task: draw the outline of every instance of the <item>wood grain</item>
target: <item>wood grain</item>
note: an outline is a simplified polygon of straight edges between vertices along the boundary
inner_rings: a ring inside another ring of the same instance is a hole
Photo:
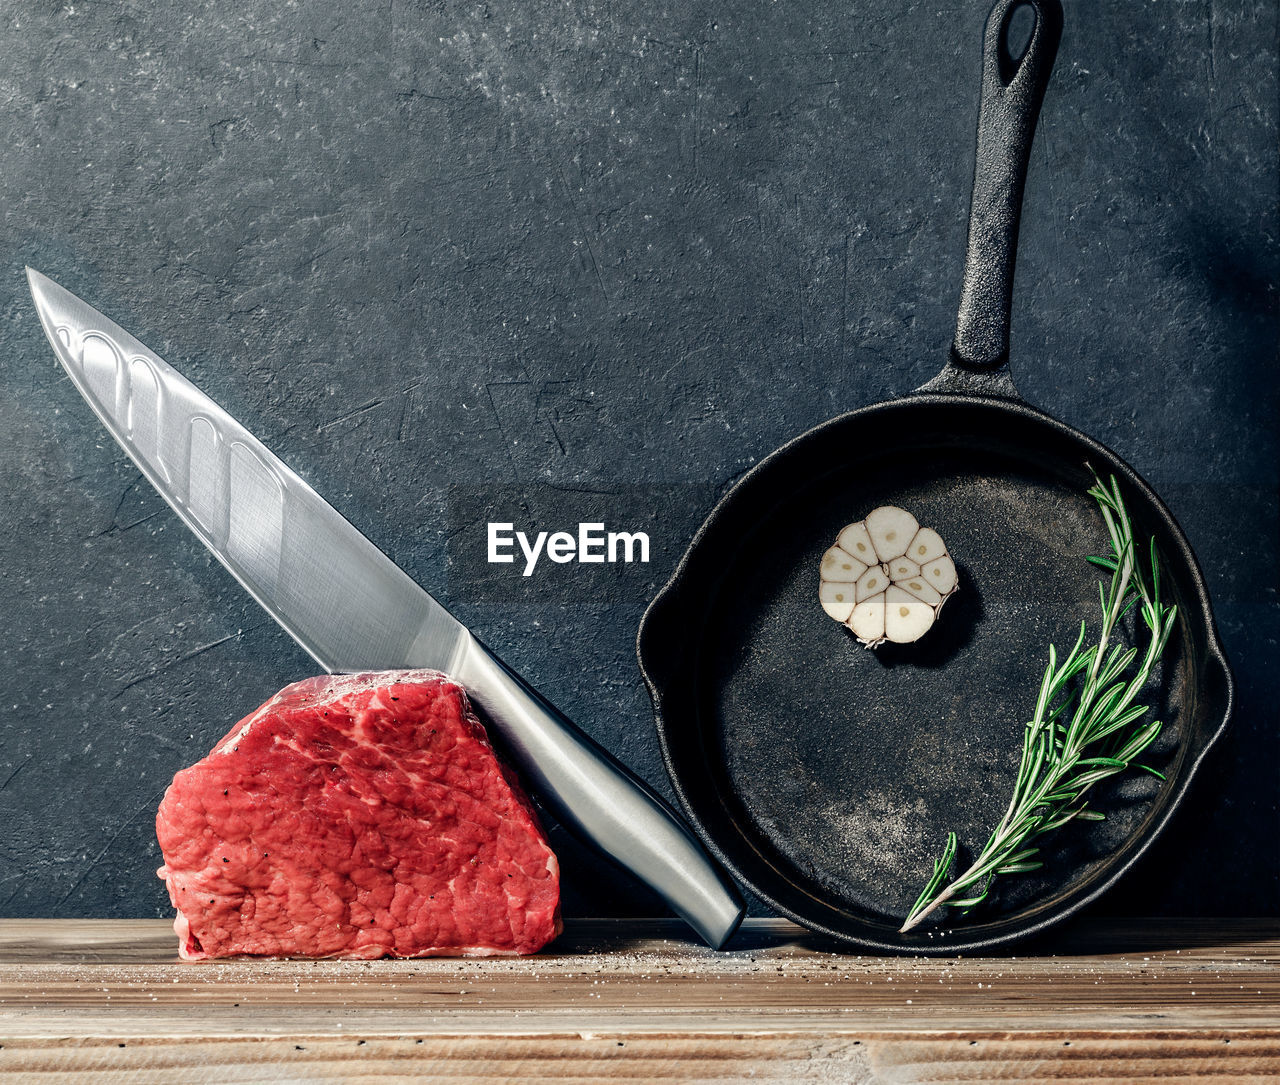
[[[751,920],[728,952],[716,953],[688,941],[682,924],[660,921],[577,921],[547,954],[525,959],[352,962],[271,960],[178,963],[173,933],[165,921],[0,921],[0,1075],[51,1081],[99,1080],[105,1070],[131,1082],[345,1080],[597,1081],[604,1077],[658,1081],[914,1082],[1100,1080],[1173,1082],[1198,1078],[1280,1081],[1280,931],[1274,921],[1152,921],[1077,925],[1056,941],[1053,955],[926,959],[850,955],[784,921]]]

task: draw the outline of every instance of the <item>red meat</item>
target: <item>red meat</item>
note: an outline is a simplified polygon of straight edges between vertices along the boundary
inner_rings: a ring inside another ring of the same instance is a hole
[[[497,758],[461,687],[437,672],[418,670],[318,677],[291,684],[236,726],[202,761],[176,774],[157,813],[157,833],[166,864],[159,870],[176,910],[180,956],[190,960],[239,955],[277,955],[354,958],[533,954],[559,934],[559,869],[526,796]]]

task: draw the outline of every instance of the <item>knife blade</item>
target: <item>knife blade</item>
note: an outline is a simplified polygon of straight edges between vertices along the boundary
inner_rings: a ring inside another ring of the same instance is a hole
[[[27,267],[28,280],[42,326],[62,366],[98,418],[178,516],[261,605],[328,672],[420,667],[443,671],[462,683],[534,790],[562,823],[648,884],[710,944],[719,948],[735,930],[745,908],[736,888],[679,818],[657,795],[510,670],[440,604],[236,420],[135,337],[46,276]]]

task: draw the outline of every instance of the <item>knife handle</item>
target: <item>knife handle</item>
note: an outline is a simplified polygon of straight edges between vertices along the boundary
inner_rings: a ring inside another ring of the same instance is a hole
[[[504,746],[530,786],[560,822],[650,886],[714,948],[720,948],[736,930],[746,907],[737,889],[672,810],[653,791],[580,730],[472,636],[451,669],[493,728],[501,734]]]

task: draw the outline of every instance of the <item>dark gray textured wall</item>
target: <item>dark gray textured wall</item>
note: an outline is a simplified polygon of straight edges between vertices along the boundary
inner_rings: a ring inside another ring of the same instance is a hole
[[[153,915],[166,911],[151,818],[167,779],[276,688],[314,669],[167,511],[59,374],[24,292],[22,264],[37,266],[121,321],[230,409],[570,714],[660,789],[666,786],[631,646],[640,613],[717,494],[778,443],[837,412],[907,391],[934,374],[949,342],[961,265],[984,3],[447,3],[134,2],[8,5],[0,20],[0,503],[0,915]],[[1236,724],[1166,839],[1101,907],[1138,913],[1273,913],[1277,908],[1277,487],[1275,7],[1267,2],[1068,3],[1067,28],[1032,159],[1015,307],[1015,374],[1027,398],[1116,448],[1166,496],[1201,556],[1240,686]],[[577,519],[583,509],[652,532],[654,562],[591,573],[570,565],[529,581],[473,575],[488,517]],[[560,837],[574,912],[653,906]]]

